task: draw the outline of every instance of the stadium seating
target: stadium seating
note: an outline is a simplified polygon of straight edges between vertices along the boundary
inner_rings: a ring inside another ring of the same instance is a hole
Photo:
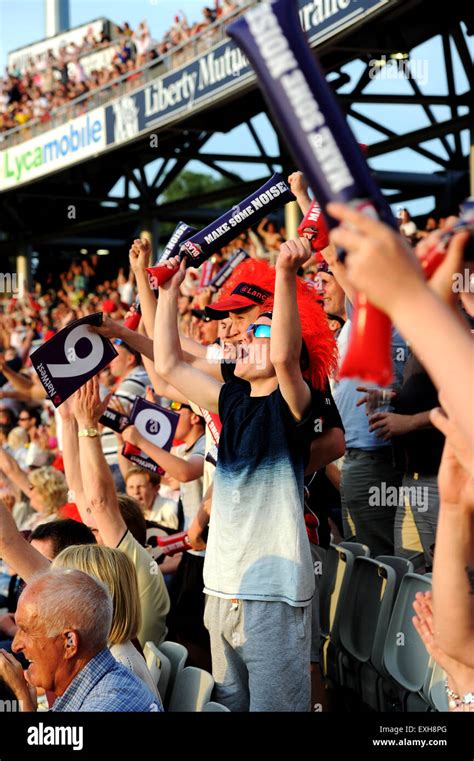
[[[361,697],[362,691],[362,674],[361,667],[370,661],[374,645],[385,637],[399,583],[395,569],[377,559],[360,556],[355,558],[347,595],[341,611],[339,626],[341,649],[341,683],[344,688]]]
[[[360,556],[368,556],[369,550],[365,545],[347,542],[336,545],[331,545],[327,552],[323,565],[323,571],[320,587],[320,601],[323,673],[329,686],[340,684],[339,661],[340,644],[339,635],[339,619],[349,585],[355,557]]]
[[[166,656],[170,663],[170,670],[168,683],[165,693],[161,693],[164,706],[167,708],[174,689],[175,682],[179,673],[184,669],[188,656],[188,651],[186,647],[178,643],[169,641],[165,641],[160,644],[159,652]]]
[[[424,683],[429,679],[432,669],[429,656],[411,621],[414,615],[413,602],[417,592],[431,591],[431,579],[414,573],[407,573],[401,583],[388,628],[383,651],[383,662],[384,676],[391,678],[391,682],[385,678],[379,684],[379,704],[381,710],[429,710],[429,705],[423,694]]]
[[[214,679],[209,673],[201,669],[193,667],[185,667],[177,674],[168,708],[169,712],[201,712],[210,699],[214,685]]]
[[[382,625],[377,626],[371,650],[370,659],[361,665],[359,685],[361,698],[363,705],[374,710],[382,710],[379,700],[378,691],[379,682],[386,673],[383,656],[388,621],[385,621],[385,629]],[[413,565],[411,561],[400,557],[383,555],[376,558],[378,562],[393,569],[396,575],[395,588],[391,603],[392,609],[402,580],[406,573],[413,573]]]
[[[448,699],[446,694],[445,685],[446,674],[442,668],[439,665],[435,664],[432,670],[429,682],[428,695],[429,700],[432,706],[436,711],[443,712],[448,712]]]
[[[167,692],[171,673],[171,663],[169,659],[154,643],[149,641],[145,644],[144,651],[145,659],[153,679],[156,684],[163,703]]]
[[[210,702],[206,703],[202,710],[202,712],[230,712],[230,709],[219,703],[210,701],[212,702]]]

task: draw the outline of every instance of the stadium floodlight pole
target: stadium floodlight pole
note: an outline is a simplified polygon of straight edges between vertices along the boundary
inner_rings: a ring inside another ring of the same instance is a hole
[[[56,35],[69,29],[70,25],[69,6],[69,0],[44,0],[45,20],[45,35],[47,38],[56,36]]]

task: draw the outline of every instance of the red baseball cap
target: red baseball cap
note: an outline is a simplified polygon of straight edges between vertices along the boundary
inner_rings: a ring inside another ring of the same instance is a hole
[[[237,311],[245,308],[263,305],[266,300],[273,295],[268,291],[263,289],[257,285],[246,283],[240,283],[232,292],[229,296],[225,297],[219,301],[205,308],[206,314],[213,319],[221,319],[229,314],[230,311]]]

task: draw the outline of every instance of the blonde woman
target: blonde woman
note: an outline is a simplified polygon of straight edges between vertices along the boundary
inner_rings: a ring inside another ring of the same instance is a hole
[[[12,455],[0,446],[0,469],[6,478],[23,492],[29,501],[30,507],[36,512],[17,527],[21,530],[34,530],[39,524],[44,523],[60,518],[70,516],[61,514],[61,508],[67,503],[68,487],[64,474],[51,466],[45,466],[29,471],[21,468]]]
[[[97,545],[74,545],[64,549],[53,561],[52,567],[74,569],[85,572],[106,584],[110,592],[113,603],[113,617],[108,639],[109,648],[114,658],[143,680],[154,695],[158,696],[158,690],[152,679],[144,658],[133,644],[137,637],[141,624],[141,612],[137,578],[135,568],[128,556],[120,550]]]
[[[63,473],[52,467],[48,466],[44,466],[28,473],[29,490],[28,495],[30,502],[30,506],[35,510],[35,514],[26,520],[20,528],[24,530],[33,530],[40,524],[61,518],[60,509],[67,503],[68,487]]]

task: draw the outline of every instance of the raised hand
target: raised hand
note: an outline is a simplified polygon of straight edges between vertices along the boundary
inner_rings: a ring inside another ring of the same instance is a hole
[[[141,434],[139,433],[137,429],[134,425],[129,425],[122,433],[122,437],[124,441],[131,444],[135,446],[140,446],[140,443],[142,440]]]
[[[388,314],[392,314],[398,302],[410,295],[412,299],[416,300],[418,293],[424,289],[424,279],[421,266],[408,244],[400,234],[381,221],[373,219],[349,206],[331,202],[327,207],[328,214],[343,223],[329,233],[331,242],[347,251],[345,263],[347,277],[351,285],[357,290],[365,294],[371,303]]]
[[[179,256],[177,257],[173,257],[165,261],[162,266],[172,269],[179,267],[178,271],[167,281],[160,286],[160,291],[163,291],[171,293],[177,293],[181,284],[184,281],[186,273],[186,259],[181,260]]]
[[[150,266],[151,247],[148,239],[144,238],[145,239],[135,239],[129,251],[129,258],[130,266],[135,275]]]
[[[100,398],[98,377],[96,376],[78,389],[73,396],[73,408],[76,419],[80,428],[97,427],[98,422],[108,405],[111,395],[109,393],[102,402]]]
[[[306,179],[304,175],[301,171],[296,171],[289,175],[288,179],[288,183],[290,186],[291,192],[297,197],[300,195],[308,193],[308,184]]]
[[[283,270],[296,273],[300,267],[310,259],[312,254],[310,243],[306,238],[295,238],[284,243],[280,246],[280,250],[276,264],[276,269]]]
[[[109,317],[103,313],[102,324],[99,326],[91,325],[87,326],[89,331],[101,335],[105,338],[111,339],[120,337],[121,333],[121,325],[117,322],[113,320]]]
[[[412,618],[412,622],[428,653],[433,659],[448,675],[449,686],[457,693],[461,695],[472,688],[474,677],[474,669],[467,665],[449,656],[438,646],[433,621],[433,613],[432,592],[423,593],[417,592],[413,605],[416,615]]]

